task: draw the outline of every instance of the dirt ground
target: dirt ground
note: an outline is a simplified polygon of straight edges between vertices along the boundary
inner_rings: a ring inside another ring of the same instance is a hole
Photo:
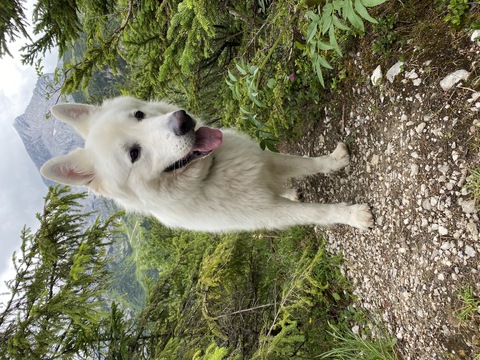
[[[390,82],[385,76],[388,69],[398,61],[400,57],[393,56],[381,63],[377,61],[368,42],[358,48],[365,50],[350,54],[349,82],[333,97],[329,107],[321,110],[318,123],[309,125],[304,139],[287,145],[290,152],[312,156],[325,154],[333,150],[337,141],[346,141],[351,152],[351,164],[339,173],[315,176],[296,184],[302,191],[306,201],[370,203],[376,220],[375,228],[367,232],[341,226],[328,230],[328,240],[331,251],[344,254],[345,272],[353,284],[358,306],[367,309],[373,320],[379,322],[390,334],[398,339],[398,351],[403,359],[470,359],[480,353],[480,325],[477,320],[460,321],[454,313],[460,306],[458,292],[468,284],[472,286],[476,295],[480,294],[480,272],[479,212],[464,185],[471,168],[480,166],[480,98],[475,99],[480,73],[480,45],[471,40],[469,32],[453,34],[446,27],[414,38],[401,50],[404,63],[399,74]],[[441,88],[440,81],[449,74],[462,68],[470,73],[467,80],[447,91]],[[379,84],[373,86],[370,77],[379,64],[384,76]]]

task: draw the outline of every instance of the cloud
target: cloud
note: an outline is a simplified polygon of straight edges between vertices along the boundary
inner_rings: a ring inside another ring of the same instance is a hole
[[[22,65],[18,49],[25,44],[25,39],[20,39],[9,46],[13,56],[0,59],[0,110],[0,152],[3,156],[0,165],[0,244],[1,250],[0,255],[0,293],[6,291],[2,283],[13,275],[11,265],[11,258],[14,251],[18,250],[21,243],[20,236],[22,228],[26,225],[34,230],[39,226],[35,214],[42,211],[43,199],[47,191],[38,171],[28,155],[20,138],[13,127],[13,122],[15,118],[23,113],[30,100],[37,78],[36,70],[31,66]],[[57,52],[43,56],[42,63],[45,67],[45,72],[52,72],[57,62]],[[27,2],[27,19],[33,6],[31,2]]]

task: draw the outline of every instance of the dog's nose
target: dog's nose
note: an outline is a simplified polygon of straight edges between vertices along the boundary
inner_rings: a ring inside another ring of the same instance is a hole
[[[184,135],[193,130],[196,124],[194,120],[183,110],[180,110],[173,113],[170,118],[169,123],[169,128],[175,135],[180,136]]]

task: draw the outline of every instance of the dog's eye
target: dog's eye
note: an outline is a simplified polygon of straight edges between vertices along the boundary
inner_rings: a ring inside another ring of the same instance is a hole
[[[139,146],[131,148],[129,153],[132,164],[136,162],[139,159],[140,155],[140,147],[137,147]]]
[[[143,120],[145,117],[145,113],[139,110],[138,110],[134,112],[134,117],[138,120]]]

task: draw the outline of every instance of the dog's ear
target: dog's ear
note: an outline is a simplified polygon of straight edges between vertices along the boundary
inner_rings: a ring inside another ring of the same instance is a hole
[[[89,160],[86,150],[82,149],[78,149],[66,155],[53,158],[43,165],[40,170],[41,174],[46,178],[62,184],[80,186],[87,186],[94,180],[94,170],[92,165]]]
[[[88,134],[90,124],[89,123],[91,115],[95,110],[95,106],[91,105],[81,104],[57,104],[59,105],[54,105],[51,109],[52,114],[61,121],[66,123],[74,127],[77,132],[85,139]]]

